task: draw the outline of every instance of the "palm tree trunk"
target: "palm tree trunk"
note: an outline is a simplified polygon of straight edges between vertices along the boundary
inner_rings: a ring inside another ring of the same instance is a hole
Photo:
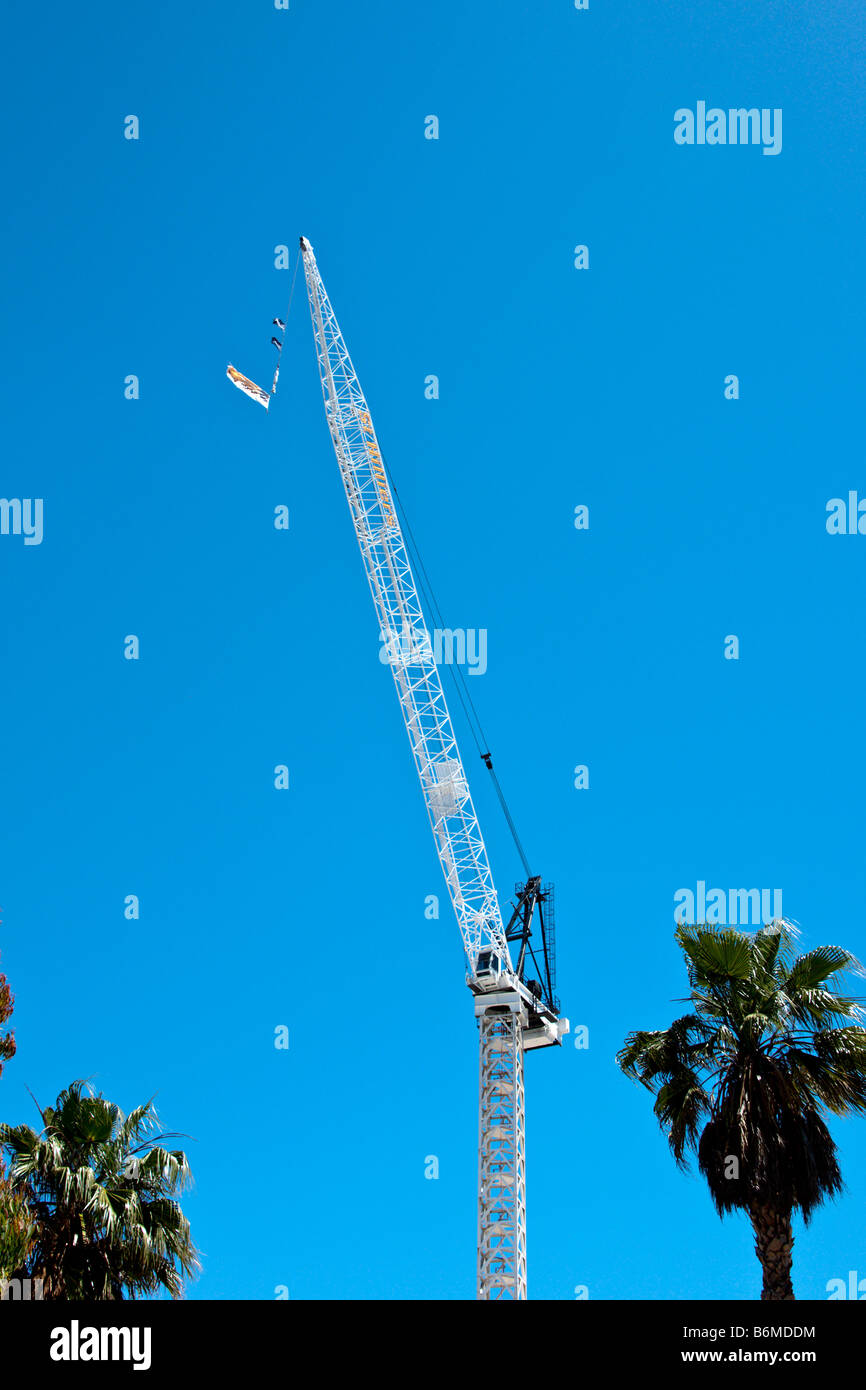
[[[762,1301],[796,1301],[791,1278],[793,1237],[790,1212],[780,1212],[769,1204],[754,1202],[750,1208],[750,1215],[755,1235],[755,1249],[762,1266],[763,1276]]]

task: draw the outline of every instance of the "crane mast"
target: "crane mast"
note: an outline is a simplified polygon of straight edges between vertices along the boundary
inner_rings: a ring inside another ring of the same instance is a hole
[[[508,924],[504,924],[498,898],[386,470],[371,416],[308,240],[301,237],[301,248],[327,421],[403,716],[446,884],[462,936],[469,985],[473,992],[480,1039],[479,1122],[478,1295],[479,1299],[526,1299],[526,1253],[524,1055],[526,1049],[559,1043],[568,1028],[553,994],[552,935],[545,923],[545,910],[550,920],[550,893],[536,877],[517,887],[517,901]],[[540,924],[544,958],[541,984],[523,979],[528,949],[533,958],[532,922]],[[513,964],[509,943],[519,949],[517,964]]]

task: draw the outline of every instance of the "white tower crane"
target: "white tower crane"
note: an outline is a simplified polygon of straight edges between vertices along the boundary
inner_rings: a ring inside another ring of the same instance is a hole
[[[390,486],[371,416],[308,240],[300,241],[327,419],[383,639],[388,645],[389,659],[444,876],[462,936],[467,968],[466,980],[473,993],[480,1034],[477,1298],[482,1300],[527,1298],[524,1096],[524,1051],[559,1044],[568,1027],[555,998],[551,889],[534,876],[518,887],[512,915],[505,925]],[[524,979],[531,960],[541,980]],[[540,951],[533,944],[532,923],[537,922]]]

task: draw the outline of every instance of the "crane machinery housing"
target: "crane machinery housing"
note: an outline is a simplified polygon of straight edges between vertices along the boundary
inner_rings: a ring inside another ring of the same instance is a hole
[[[393,493],[371,415],[308,240],[302,237],[300,243],[327,421],[383,639],[398,635],[406,640],[391,643],[389,659],[440,862],[462,936],[468,985],[473,995],[480,1040],[477,1269],[477,1297],[482,1300],[522,1300],[527,1297],[524,1053],[559,1044],[569,1028],[556,999],[552,888],[527,870],[527,880],[517,885],[510,918],[505,923],[429,636]],[[482,756],[492,772],[490,754]]]

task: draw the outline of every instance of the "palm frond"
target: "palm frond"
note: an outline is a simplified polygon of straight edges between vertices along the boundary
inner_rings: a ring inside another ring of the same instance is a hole
[[[703,924],[679,924],[675,935],[684,955],[693,1010],[663,1030],[630,1032],[616,1058],[624,1073],[656,1094],[654,1110],[680,1168],[694,1152],[719,1213],[739,1208],[788,1211],[798,1208],[807,1220],[816,1206],[842,1189],[834,1142],[825,1122],[826,1114],[866,1113],[866,1034],[860,1002],[844,990],[844,977],[863,972],[855,956],[840,946],[824,946],[796,955],[800,929],[786,918],[749,933]]]

